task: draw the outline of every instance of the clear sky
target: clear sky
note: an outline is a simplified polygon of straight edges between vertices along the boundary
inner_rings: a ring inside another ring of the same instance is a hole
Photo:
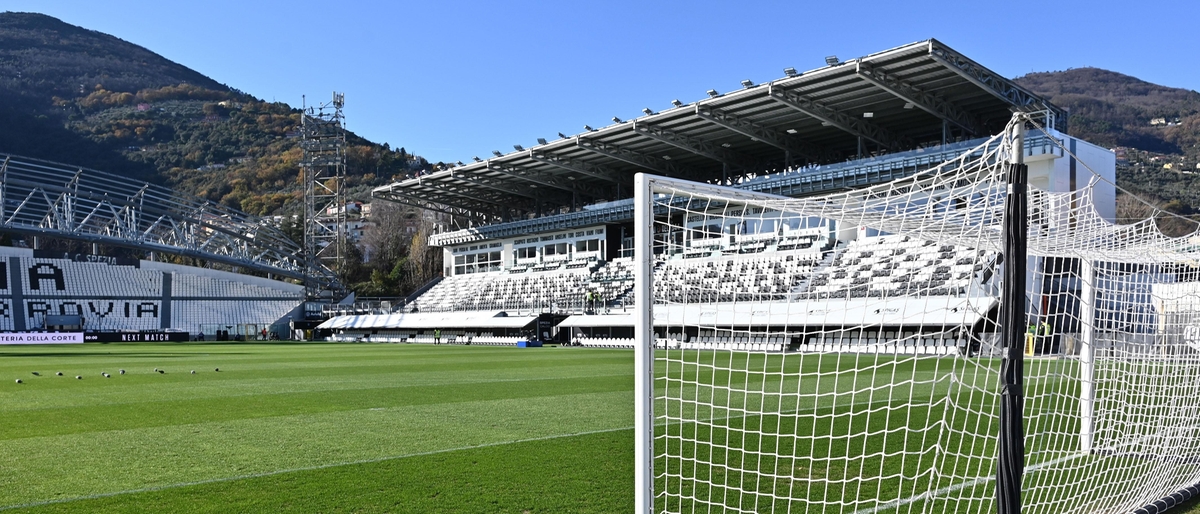
[[[673,2],[653,0],[550,1],[344,1],[1,0],[0,10],[41,12],[84,27],[112,34],[258,97],[299,106],[302,95],[325,101],[334,89],[345,93],[347,127],[370,140],[403,147],[433,161],[450,162],[535,144],[536,138],[581,132],[584,123],[597,127],[639,115],[642,108],[667,109],[672,99],[699,100],[709,88],[723,92],[738,88],[743,78],[761,82],[781,77],[786,66],[803,71],[822,66],[827,54],[847,59],[934,37],[1004,76],[1088,66],[1105,68],[1168,86],[1200,90],[1200,1],[944,1],[711,1]]]

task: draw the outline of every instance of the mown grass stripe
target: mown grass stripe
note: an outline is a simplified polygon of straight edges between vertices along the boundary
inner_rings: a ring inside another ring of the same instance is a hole
[[[377,463],[402,459],[497,447],[515,444],[544,441],[630,430],[634,427],[622,427],[565,434],[560,434],[515,440],[412,453],[401,455],[303,467],[189,482],[103,493],[5,506],[0,506],[0,511],[67,503],[104,498],[209,484],[230,482],[299,472],[320,470],[348,466]]]

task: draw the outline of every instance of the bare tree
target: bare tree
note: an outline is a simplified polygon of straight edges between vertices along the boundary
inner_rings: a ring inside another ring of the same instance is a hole
[[[423,217],[416,234],[412,237],[406,261],[406,269],[404,275],[405,281],[401,284],[403,290],[410,292],[418,288],[433,278],[441,274],[442,260],[442,253],[440,249],[428,245],[429,237],[432,233],[433,223]]]
[[[379,263],[379,267],[386,266],[389,270],[398,261],[406,257],[410,236],[407,232],[408,220],[421,214],[411,209],[390,202],[378,201],[371,205],[371,224],[365,231],[359,244],[370,262]]]

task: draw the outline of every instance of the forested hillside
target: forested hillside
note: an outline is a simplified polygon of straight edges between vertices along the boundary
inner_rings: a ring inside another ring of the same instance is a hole
[[[1200,121],[1200,93],[1191,90],[1167,87],[1149,83],[1127,75],[1095,68],[1081,68],[1058,72],[1033,73],[1016,79],[1019,84],[1070,111],[1069,130],[1071,134],[1118,151],[1118,185],[1178,213],[1193,214],[1200,210]]]
[[[0,119],[0,151],[90,167],[163,184],[258,215],[298,211],[302,195],[297,161],[301,154],[295,138],[302,114],[288,104],[265,102],[216,81],[141,47],[106,34],[74,26],[43,14],[0,12]],[[425,160],[401,150],[379,145],[349,134],[348,183],[364,197],[366,189],[430,166]]]
[[[298,163],[302,154],[297,138],[302,112],[286,104],[266,102],[225,85],[141,47],[106,34],[74,26],[43,14],[0,12],[0,151],[87,167],[168,186],[257,215],[292,214],[302,211],[303,191]],[[370,246],[371,262],[362,262],[363,249],[351,248],[353,258],[341,272],[350,289],[373,295],[401,295],[419,286],[440,270],[440,252],[428,249],[420,238],[429,233],[426,226],[413,238],[393,226],[423,217],[412,209],[380,208],[373,220],[374,228],[362,244]],[[347,171],[352,197],[367,199],[371,187],[432,167],[426,160],[401,149],[376,144],[348,133]],[[303,229],[289,221],[282,228],[299,241]],[[68,241],[43,241],[43,245],[74,249],[79,245]],[[139,257],[126,249],[106,248],[101,251]],[[203,265],[180,257],[183,264]]]

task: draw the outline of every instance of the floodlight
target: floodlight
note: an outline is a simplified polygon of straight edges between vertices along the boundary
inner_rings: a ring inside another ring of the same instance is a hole
[[[594,129],[588,125],[585,124],[584,127],[585,131],[586,131],[590,132],[596,130]]]
[[[797,130],[793,128],[791,128],[786,130],[786,132],[790,134],[796,134],[797,132]]]
[[[651,109],[647,108],[644,108],[642,111],[644,114],[649,115],[655,114],[654,113]]]
[[[615,123],[622,123],[622,122],[619,118],[614,116],[613,118],[612,116],[612,121]]]
[[[681,107],[683,104],[680,100],[676,99],[671,102],[675,107]]]
[[[558,136],[563,139],[567,139],[569,137],[564,134],[560,132],[558,132]]]
[[[671,157],[668,155],[664,155],[661,157],[665,160],[671,160]]]
[[[910,109],[914,108],[915,104],[912,102],[906,102],[903,107],[905,109]]]
[[[830,126],[833,124],[827,121],[824,121],[820,124],[823,126]]]
[[[501,157],[503,154],[497,150],[493,150],[492,154],[493,153],[496,157]]]
[[[712,89],[711,89],[706,92],[709,96],[714,98],[718,96],[719,96],[719,94],[716,90]]]
[[[537,138],[537,142],[542,145],[543,145],[547,144],[547,140],[544,138]]]
[[[720,145],[724,148],[729,148],[732,146],[728,143],[723,143]]]
[[[839,64],[839,60],[836,55],[833,55],[825,57],[825,61],[827,65],[831,65],[830,66]]]
[[[472,159],[476,162],[482,162],[482,159],[477,156],[473,156]]]
[[[864,112],[863,115],[864,118],[873,118],[874,114],[873,112]]]
[[[456,164],[458,166],[462,166],[465,164],[461,161],[457,161]]]
[[[514,144],[513,147],[516,151],[523,151],[524,149],[521,145],[517,144]]]
[[[796,69],[792,67],[784,68],[784,72],[786,76],[791,77],[795,77],[799,75]]]
[[[749,79],[741,81],[741,85],[745,88],[750,88],[754,86],[754,83],[750,80]]]

